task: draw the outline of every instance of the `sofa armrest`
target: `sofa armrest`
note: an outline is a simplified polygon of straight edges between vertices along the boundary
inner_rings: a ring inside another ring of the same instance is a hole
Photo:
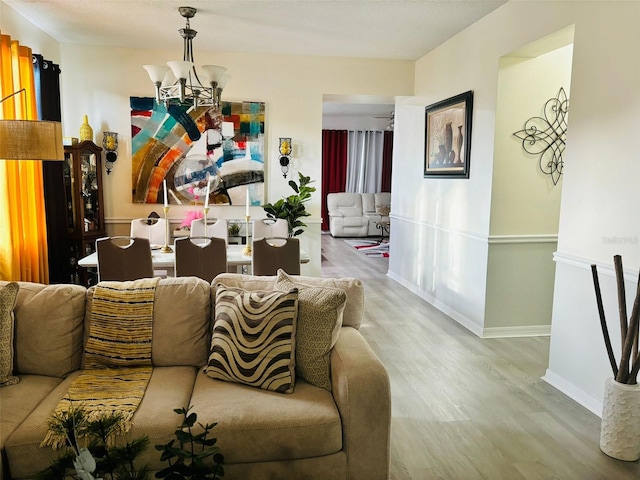
[[[342,212],[335,210],[330,210],[329,209],[328,214],[330,217],[344,217],[344,215]]]
[[[331,358],[332,392],[341,417],[343,433],[343,448],[347,456],[347,479],[387,479],[389,474],[391,403],[389,377],[383,365],[359,331],[351,327],[342,327],[338,340],[332,351]]]

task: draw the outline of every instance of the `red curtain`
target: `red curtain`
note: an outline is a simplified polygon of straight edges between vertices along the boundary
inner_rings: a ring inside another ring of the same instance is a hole
[[[328,212],[326,204],[326,197],[328,193],[344,192],[346,184],[347,157],[348,134],[347,130],[322,130],[322,194],[321,198],[322,230],[329,230],[329,225]]]
[[[391,190],[392,161],[393,146],[393,131],[384,131],[383,158],[381,178],[381,192],[390,192]]]

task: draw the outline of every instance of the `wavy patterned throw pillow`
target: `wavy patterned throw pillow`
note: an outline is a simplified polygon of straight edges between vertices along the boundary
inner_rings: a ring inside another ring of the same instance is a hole
[[[295,379],[295,339],[298,308],[298,293],[296,289],[287,292],[275,291],[251,291],[219,285],[216,290],[215,309],[215,316],[209,360],[205,372],[209,377],[248,385],[282,393],[293,393]]]
[[[299,308],[296,339],[296,373],[311,384],[331,391],[330,362],[330,354],[332,349],[337,341],[342,322],[343,314],[346,302],[346,291],[336,288],[311,286],[300,283],[283,271],[279,269],[275,286],[276,289],[285,291],[298,287],[299,297]]]
[[[19,289],[19,285],[15,282],[11,282],[0,288],[0,386],[12,385],[19,382],[19,378],[12,375],[13,371],[13,347],[14,315],[13,310],[15,306]]]

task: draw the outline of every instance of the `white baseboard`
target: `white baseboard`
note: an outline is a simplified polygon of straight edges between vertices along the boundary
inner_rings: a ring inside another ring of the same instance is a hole
[[[444,313],[458,323],[479,337],[484,338],[530,337],[531,336],[549,336],[551,333],[551,325],[539,325],[508,327],[498,327],[484,328],[449,306],[429,295],[395,274],[389,271],[386,275]]]
[[[551,325],[529,325],[527,326],[499,327],[492,327],[484,328],[482,336],[484,338],[499,338],[520,337],[551,336]]]
[[[593,397],[558,375],[548,369],[547,369],[542,379],[546,382],[566,395],[599,417],[602,417],[602,402],[594,398]]]
[[[387,276],[403,286],[413,293],[417,295],[424,300],[438,309],[458,323],[479,337],[482,337],[482,327],[472,321],[464,315],[419,289],[414,285],[407,282],[403,279],[392,272],[388,271]]]

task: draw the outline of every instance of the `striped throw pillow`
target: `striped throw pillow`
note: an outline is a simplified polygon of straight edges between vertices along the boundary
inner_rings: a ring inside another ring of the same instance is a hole
[[[251,291],[219,285],[216,290],[214,326],[209,360],[204,372],[211,378],[248,385],[282,393],[293,393],[295,380],[295,335],[298,306],[298,293],[296,288],[288,292],[272,291]]]

